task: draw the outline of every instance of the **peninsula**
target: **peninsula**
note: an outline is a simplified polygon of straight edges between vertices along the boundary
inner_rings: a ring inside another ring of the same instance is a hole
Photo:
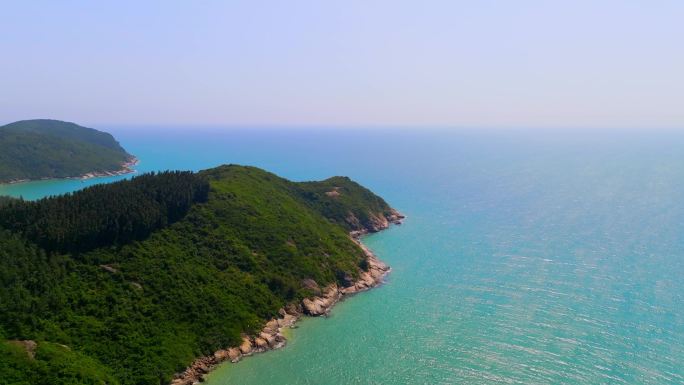
[[[222,361],[232,360],[283,345],[280,329],[293,323],[300,315],[324,315],[339,298],[375,286],[389,269],[358,242],[359,234],[378,231],[404,218],[381,198],[345,176],[314,182],[292,182],[255,167],[228,165],[195,173],[178,171],[146,174],[124,181],[93,186],[71,194],[32,201],[6,199],[0,206],[0,311],[0,378],[11,383],[52,384],[189,384],[202,379],[203,374]]]
[[[135,157],[125,151],[111,134],[80,126],[76,124],[55,120],[37,119],[14,122],[0,127],[0,183],[14,183],[32,180],[60,178],[86,178],[124,174],[132,172],[132,166],[138,161]]]

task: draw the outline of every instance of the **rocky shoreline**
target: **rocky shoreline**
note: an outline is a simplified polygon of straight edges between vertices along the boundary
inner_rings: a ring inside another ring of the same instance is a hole
[[[193,385],[204,381],[207,374],[220,364],[229,361],[235,363],[254,354],[280,348],[286,345],[286,339],[281,331],[285,328],[290,328],[303,316],[320,316],[327,315],[335,304],[346,297],[375,287],[382,283],[386,275],[391,271],[390,267],[376,257],[373,252],[359,240],[362,235],[387,229],[392,224],[400,224],[405,217],[397,211],[393,211],[390,215],[386,217],[379,215],[371,218],[371,225],[361,230],[351,232],[350,237],[359,245],[366,255],[367,270],[361,272],[358,279],[349,281],[348,285],[341,287],[334,283],[320,290],[321,295],[303,299],[300,303],[292,303],[279,310],[279,317],[269,320],[258,335],[251,336],[243,335],[241,345],[216,351],[213,355],[198,358],[184,371],[175,375],[171,385]],[[316,282],[310,281],[311,286],[317,288]]]
[[[76,177],[69,177],[64,179],[78,179],[85,180],[98,177],[102,177],[123,175],[133,173],[137,171],[133,167],[137,165],[140,161],[136,157],[132,157],[121,165],[122,168],[116,171],[93,172],[89,173]]]
[[[135,166],[140,162],[136,157],[132,157],[121,164],[121,169],[114,171],[110,171],[92,172],[77,176],[58,178],[53,178],[49,177],[36,179],[18,179],[0,183],[0,185],[3,184],[9,185],[28,182],[34,181],[51,180],[85,180],[93,178],[124,175],[136,172],[133,168]]]

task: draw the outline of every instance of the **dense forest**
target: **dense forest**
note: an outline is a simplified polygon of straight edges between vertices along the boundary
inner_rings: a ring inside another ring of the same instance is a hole
[[[182,218],[190,208],[193,203],[206,201],[209,190],[208,182],[192,172],[165,172],[157,174],[148,174],[130,180],[108,185],[96,185],[72,194],[44,199],[34,202],[19,200],[10,201],[0,208],[0,227],[20,233],[47,251],[80,252],[106,246],[125,244],[137,239],[143,239],[153,231],[164,227]]]
[[[321,287],[344,276],[358,276],[365,254],[348,236],[348,231],[363,229],[362,218],[390,215],[391,209],[383,200],[347,178],[332,178],[322,182],[294,183],[257,168],[238,166],[224,166],[198,173],[172,172],[144,175],[128,181],[96,186],[71,194],[30,202],[11,200],[0,207],[0,381],[10,384],[164,384],[196,357],[238,343],[241,333],[255,332],[284,305],[312,295],[311,287],[303,284],[304,280],[314,279]]]
[[[54,120],[39,119],[15,122],[0,127],[0,183],[29,179],[75,177],[90,173],[111,172],[121,170],[123,164],[132,158],[110,134],[71,123]]]

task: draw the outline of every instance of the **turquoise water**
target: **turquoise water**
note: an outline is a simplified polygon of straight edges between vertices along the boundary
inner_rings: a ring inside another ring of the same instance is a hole
[[[158,129],[143,133],[121,129],[114,131],[127,149],[141,158],[140,170],[199,169],[226,163],[254,164],[295,180],[318,179],[333,175],[348,175],[377,192],[409,217],[405,224],[366,238],[365,242],[394,268],[385,285],[340,303],[329,318],[303,320],[285,349],[258,355],[236,364],[226,364],[210,375],[209,385],[234,384],[684,384],[684,146],[684,136],[673,134],[542,135],[529,133],[339,132],[208,130],[193,134]],[[83,187],[79,181],[54,181],[0,187],[0,192],[33,198]]]

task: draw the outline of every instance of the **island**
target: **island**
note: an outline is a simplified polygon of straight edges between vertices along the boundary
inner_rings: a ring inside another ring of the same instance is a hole
[[[323,315],[340,299],[379,284],[390,269],[359,242],[359,235],[384,229],[404,218],[380,197],[345,176],[313,182],[293,182],[252,166],[227,165],[198,172],[178,171],[144,174],[132,179],[89,187],[74,193],[32,201],[5,199],[0,202],[0,376],[7,383],[48,384],[193,384],[216,365],[282,346],[286,342],[280,330],[293,324],[299,317]]]
[[[0,127],[0,183],[15,183],[33,180],[61,178],[85,178],[118,175],[133,172],[132,167],[138,160],[124,150],[111,134],[80,126],[76,124],[57,120],[36,119],[15,122]]]

